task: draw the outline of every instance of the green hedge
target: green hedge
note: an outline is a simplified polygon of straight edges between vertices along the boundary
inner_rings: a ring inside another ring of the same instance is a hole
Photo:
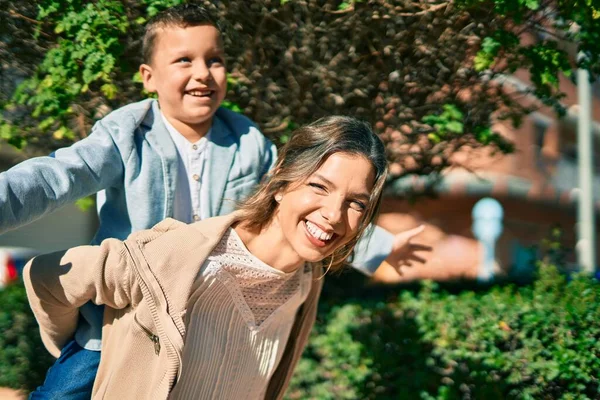
[[[47,369],[51,364],[53,359],[45,349],[41,341],[37,324],[31,313],[26,297],[25,290],[22,284],[14,284],[0,291],[0,386],[6,387],[31,389],[42,383]]]
[[[600,399],[600,284],[595,280],[580,275],[568,280],[552,265],[543,264],[539,269],[539,278],[528,286],[505,285],[483,288],[469,284],[461,286],[447,286],[442,291],[438,284],[426,283],[418,287],[388,288],[370,287],[358,276],[350,274],[328,280],[320,306],[318,323],[287,395],[288,399],[563,399]],[[41,382],[51,359],[42,347],[36,326],[29,312],[22,285],[14,285],[0,292],[0,386],[31,389]]]
[[[600,399],[600,286],[596,280],[577,275],[568,281],[554,265],[541,264],[538,279],[531,285],[520,287],[509,285],[470,289],[451,287],[452,291],[442,290],[434,283],[424,283],[419,290],[404,290],[383,302],[384,295],[357,290],[351,295],[362,300],[348,300],[337,306],[334,300],[347,288],[358,286],[344,278],[335,284],[336,288],[325,294],[314,334],[287,395],[288,399],[528,399]]]

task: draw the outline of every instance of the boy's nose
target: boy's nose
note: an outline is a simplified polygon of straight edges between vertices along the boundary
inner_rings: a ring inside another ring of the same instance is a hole
[[[205,65],[199,65],[194,68],[193,73],[193,79],[204,82],[208,81],[210,78],[210,72],[209,68]]]

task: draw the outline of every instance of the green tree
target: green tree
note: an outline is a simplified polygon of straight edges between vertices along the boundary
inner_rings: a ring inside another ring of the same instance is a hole
[[[278,142],[284,142],[292,128],[326,114],[351,114],[370,121],[388,144],[389,156],[403,167],[400,173],[435,174],[452,165],[451,154],[463,148],[487,148],[504,154],[513,151],[513,145],[491,130],[492,118],[508,119],[516,124],[534,108],[521,104],[516,93],[504,90],[504,77],[521,67],[529,70],[533,84],[529,92],[562,114],[558,81],[561,74],[569,76],[577,50],[588,56],[581,64],[596,76],[600,70],[600,10],[592,0],[463,0],[420,2],[369,0],[225,0],[217,2],[203,1],[223,19],[230,74],[227,106],[239,108]],[[1,103],[0,137],[17,147],[47,151],[85,137],[94,121],[116,107],[145,97],[136,73],[140,60],[140,40],[144,23],[158,11],[183,0],[57,0],[25,1],[0,0],[0,10]],[[534,41],[521,40],[526,35]]]

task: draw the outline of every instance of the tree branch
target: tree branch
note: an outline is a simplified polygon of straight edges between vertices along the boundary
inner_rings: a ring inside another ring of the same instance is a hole
[[[445,2],[447,3],[443,3],[435,5],[421,11],[417,12],[410,13],[410,12],[396,14],[397,16],[410,17],[415,16],[419,16],[434,12],[444,8],[450,5],[450,2]]]
[[[13,10],[9,10],[9,14],[10,14],[14,17],[26,20],[26,21],[37,24],[42,24],[42,22],[40,21],[35,20],[19,13]]]
[[[43,23],[42,22],[31,18],[21,14],[13,10],[9,10],[9,14],[14,17],[17,18],[22,19],[35,24],[37,25],[41,25]],[[44,36],[49,38],[51,36],[50,35],[40,30],[40,34]]]

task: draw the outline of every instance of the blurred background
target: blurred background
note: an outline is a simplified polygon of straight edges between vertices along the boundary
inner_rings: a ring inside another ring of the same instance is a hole
[[[248,116],[278,145],[286,142],[294,128],[329,114],[351,115],[369,121],[386,144],[392,172],[378,224],[394,233],[425,223],[427,229],[414,240],[434,247],[426,263],[395,270],[384,263],[371,279],[349,271],[327,279],[316,329],[287,396],[291,399],[600,399],[600,297],[594,252],[598,243],[594,221],[600,193],[598,139],[600,125],[600,6],[592,1],[520,0],[349,0],[200,1],[218,14],[223,28],[229,75],[225,106]],[[0,172],[31,156],[46,155],[87,136],[94,122],[120,106],[146,97],[136,70],[141,61],[140,44],[144,23],[163,8],[184,2],[176,0],[60,0],[22,1],[0,0]],[[31,255],[89,243],[97,226],[93,197],[81,200],[20,229],[0,234],[0,329],[0,385],[26,391],[40,383],[51,360],[42,347],[19,281],[20,269]]]

